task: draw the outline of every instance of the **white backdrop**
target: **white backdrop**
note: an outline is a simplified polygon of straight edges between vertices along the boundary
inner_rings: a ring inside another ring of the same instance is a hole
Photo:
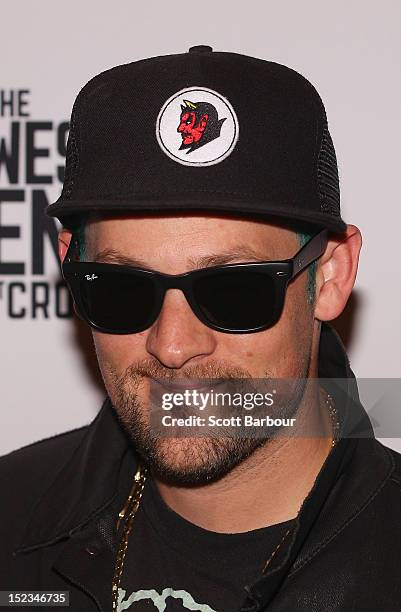
[[[8,171],[4,162],[0,169],[0,242],[1,402],[0,455],[31,442],[91,422],[104,396],[87,328],[63,317],[68,305],[62,292],[57,303],[54,286],[59,269],[49,236],[35,225],[35,213],[46,200],[53,201],[60,193],[59,167],[63,167],[63,123],[68,121],[75,96],[86,81],[95,74],[111,66],[155,55],[184,52],[194,44],[209,44],[216,50],[238,52],[286,64],[302,73],[316,86],[325,104],[338,159],[342,193],[343,219],[360,227],[364,240],[357,283],[350,304],[337,323],[357,377],[401,377],[401,285],[399,276],[401,231],[400,186],[401,99],[400,68],[401,38],[401,5],[398,0],[339,0],[329,3],[319,0],[242,2],[205,0],[191,5],[179,1],[115,2],[87,1],[27,0],[23,3],[2,3],[0,106],[0,136],[10,157]],[[400,439],[385,442],[401,450]],[[14,128],[14,149],[10,137]],[[41,265],[41,244],[45,251]]]

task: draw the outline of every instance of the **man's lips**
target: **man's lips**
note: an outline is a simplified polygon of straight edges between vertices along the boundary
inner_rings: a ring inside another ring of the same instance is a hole
[[[164,380],[160,379],[150,378],[151,383],[155,383],[159,385],[166,391],[171,392],[182,392],[186,390],[190,390],[207,391],[220,385],[225,381],[217,380],[214,382],[210,379],[205,379],[204,383],[199,380],[195,382],[189,378],[187,382],[185,379],[175,380]]]

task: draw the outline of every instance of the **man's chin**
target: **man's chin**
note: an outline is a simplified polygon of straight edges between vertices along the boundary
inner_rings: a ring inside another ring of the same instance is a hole
[[[172,438],[156,439],[143,445],[139,440],[135,440],[135,446],[140,455],[154,477],[170,486],[191,487],[197,487],[209,484],[217,481],[224,477],[249,456],[259,447],[263,445],[264,441],[260,439],[244,439],[197,437],[190,438]]]

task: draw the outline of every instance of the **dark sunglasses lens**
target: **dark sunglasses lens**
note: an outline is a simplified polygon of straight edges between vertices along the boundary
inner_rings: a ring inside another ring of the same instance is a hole
[[[92,274],[86,274],[80,282],[81,299],[87,318],[97,326],[103,328],[111,333],[133,333],[147,327],[155,307],[156,298],[154,285],[148,275],[139,273],[134,274],[115,271],[97,271]]]
[[[236,331],[256,329],[269,324],[273,317],[276,309],[277,291],[274,279],[263,272],[244,270],[230,270],[201,277],[194,282],[194,295],[199,307],[205,318],[213,324],[226,329]]]

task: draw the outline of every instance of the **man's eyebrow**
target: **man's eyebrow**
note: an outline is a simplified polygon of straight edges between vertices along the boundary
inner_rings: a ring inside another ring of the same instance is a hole
[[[197,258],[189,258],[189,263],[195,268],[199,268],[215,266],[227,264],[235,262],[269,261],[269,257],[265,254],[259,253],[248,245],[240,245],[235,248],[220,253],[212,254]]]
[[[268,257],[259,253],[247,245],[240,245],[237,247],[224,252],[197,257],[189,257],[187,261],[190,267],[193,269],[222,265],[234,262],[269,261]],[[96,254],[94,260],[96,262],[109,263],[132,266],[156,271],[156,268],[152,267],[144,260],[139,257],[133,257],[125,255],[114,249],[104,249]]]
[[[125,265],[156,270],[148,265],[145,261],[138,257],[127,256],[115,249],[104,249],[96,254],[93,261],[101,263],[110,263],[114,264]]]

